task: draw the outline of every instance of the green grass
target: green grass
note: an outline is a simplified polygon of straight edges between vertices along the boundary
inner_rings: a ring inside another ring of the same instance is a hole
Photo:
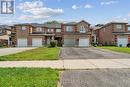
[[[3,61],[13,61],[17,60],[15,61],[24,60],[57,60],[59,58],[59,54],[60,48],[52,48],[43,47],[35,49],[22,52],[15,54],[13,54],[5,56],[0,56],[0,60]]]
[[[57,87],[57,84],[59,80],[59,72],[56,70],[51,69],[47,68],[49,69],[37,68],[0,68],[0,87]]]
[[[130,48],[120,47],[116,47],[112,46],[114,47],[110,46],[103,46],[98,48],[101,48],[114,51],[118,52],[129,53],[130,55]]]

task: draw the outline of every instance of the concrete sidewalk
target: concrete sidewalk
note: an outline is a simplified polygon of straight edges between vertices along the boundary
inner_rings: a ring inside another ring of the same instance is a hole
[[[87,59],[85,60],[65,60],[49,61],[1,61],[0,63],[0,67],[33,67],[46,68],[61,69],[95,69],[110,68],[130,68],[130,59]]]
[[[0,56],[3,56],[17,53],[29,50],[36,49],[36,47],[20,47],[22,48],[18,47],[13,47],[15,48],[1,48],[0,51]]]

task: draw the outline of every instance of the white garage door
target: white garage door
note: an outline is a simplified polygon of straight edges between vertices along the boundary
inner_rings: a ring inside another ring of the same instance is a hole
[[[89,39],[87,38],[85,39],[79,39],[79,47],[89,47]]]
[[[17,46],[20,47],[26,47],[27,45],[27,38],[18,38],[17,42]]]
[[[32,46],[37,47],[43,46],[42,45],[42,38],[33,38],[32,41]]]
[[[128,37],[126,36],[118,36],[118,41],[117,39],[118,46],[126,47],[128,43]]]
[[[64,46],[73,47],[75,44],[75,39],[64,39]]]

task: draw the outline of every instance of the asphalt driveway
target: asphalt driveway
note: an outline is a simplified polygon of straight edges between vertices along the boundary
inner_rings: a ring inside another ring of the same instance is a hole
[[[62,73],[61,78],[61,87],[130,87],[130,69],[106,69],[102,70],[78,70],[66,71]]]
[[[0,56],[9,55],[9,54],[13,54],[24,51],[34,49],[37,47],[23,47],[21,48],[1,48],[0,51]]]
[[[61,49],[61,55],[60,55],[62,59],[119,59],[117,58],[121,59],[124,58],[122,59],[129,58],[130,58],[130,54],[115,52],[111,51],[98,48],[92,48],[94,47],[90,48],[78,48],[70,47],[72,48],[64,47]]]

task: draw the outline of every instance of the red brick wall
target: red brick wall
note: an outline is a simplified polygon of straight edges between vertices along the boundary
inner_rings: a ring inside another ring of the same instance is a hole
[[[105,45],[105,43],[110,44],[114,42],[115,41],[114,36],[112,33],[113,31],[113,25],[109,25],[105,27],[104,27],[99,30],[99,44],[101,44]],[[105,30],[104,31],[104,29],[105,29]]]
[[[128,37],[128,41],[130,44],[130,34]]]

